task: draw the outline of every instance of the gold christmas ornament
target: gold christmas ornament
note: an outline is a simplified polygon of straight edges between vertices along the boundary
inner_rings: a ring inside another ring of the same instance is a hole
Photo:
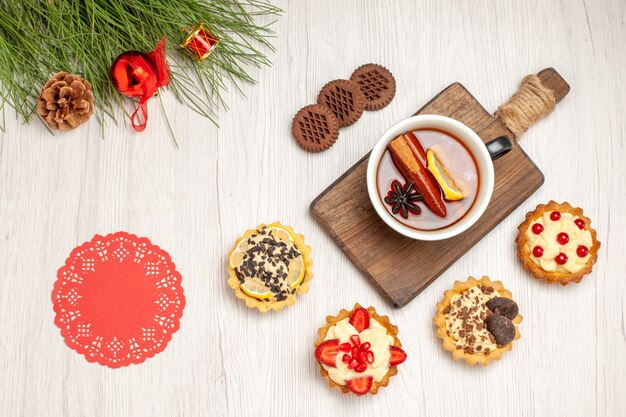
[[[94,98],[91,83],[78,75],[65,72],[59,72],[49,79],[43,87],[38,100],[37,111],[39,115],[50,128],[65,131],[72,130],[89,119],[93,113],[93,102]]]

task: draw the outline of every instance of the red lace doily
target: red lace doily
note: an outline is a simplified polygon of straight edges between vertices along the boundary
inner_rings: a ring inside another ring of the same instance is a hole
[[[69,347],[84,355],[88,361],[115,368],[140,363],[164,350],[173,333],[177,331],[185,302],[180,276],[167,253],[146,239],[122,231],[105,236],[95,235],[93,239],[74,249],[64,265],[59,269],[53,291],[52,298],[55,314],[55,322]]]

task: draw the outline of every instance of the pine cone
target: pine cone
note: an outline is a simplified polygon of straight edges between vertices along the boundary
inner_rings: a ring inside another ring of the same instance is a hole
[[[93,102],[94,98],[91,84],[78,75],[72,74],[65,72],[59,72],[47,81],[40,94],[37,106],[37,112],[50,128],[65,131],[73,129],[85,122],[90,118],[93,113]]]

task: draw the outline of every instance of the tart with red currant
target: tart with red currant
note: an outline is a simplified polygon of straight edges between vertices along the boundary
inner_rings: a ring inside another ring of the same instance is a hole
[[[330,386],[338,389],[345,394],[352,393],[359,396],[367,394],[376,395],[380,387],[388,385],[390,377],[397,374],[397,366],[405,361],[407,356],[398,337],[398,328],[390,322],[388,317],[378,315],[373,307],[364,308],[357,303],[351,311],[343,309],[335,316],[327,316],[326,325],[318,330],[318,338],[315,344],[315,357],[318,363],[322,376],[326,378]]]
[[[228,256],[228,285],[234,290],[236,297],[245,301],[247,307],[255,308],[264,313],[271,310],[280,311],[285,307],[294,304],[297,295],[308,292],[308,285],[313,277],[312,271],[311,248],[304,243],[304,237],[296,232],[290,227],[276,222],[268,225],[262,224],[245,232],[243,236],[236,241]]]
[[[597,239],[597,233],[591,226],[591,220],[584,216],[582,209],[573,207],[568,202],[560,203],[551,200],[547,205],[539,204],[534,211],[527,213],[525,221],[518,227],[519,234],[516,241],[518,248],[518,258],[523,262],[524,268],[530,270],[536,278],[545,280],[550,283],[560,282],[563,286],[573,282],[578,283],[586,275],[592,271],[593,264],[597,261],[597,255],[600,244]]]
[[[443,348],[451,353],[455,360],[464,360],[470,366],[477,364],[486,366],[493,360],[499,360],[504,353],[511,350],[514,341],[520,338],[518,327],[523,318],[518,311],[518,305],[513,299],[511,293],[505,289],[500,281],[492,281],[484,275],[480,280],[470,277],[464,282],[456,281],[453,288],[445,292],[443,300],[437,303],[437,313],[433,319],[437,329],[437,335],[442,341]]]

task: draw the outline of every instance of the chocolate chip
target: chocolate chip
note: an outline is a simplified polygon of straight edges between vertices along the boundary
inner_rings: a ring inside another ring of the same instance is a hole
[[[481,285],[480,288],[483,293],[489,295],[487,294],[491,294],[494,290],[494,288],[489,286]]]
[[[449,305],[445,307],[443,311],[444,314],[448,314],[450,312],[451,308],[451,306]]]
[[[516,303],[512,300],[508,298],[504,297],[496,297],[487,302],[486,305],[494,314],[499,315],[506,317],[512,321],[518,314],[518,307]]]
[[[514,324],[506,317],[499,315],[494,315],[487,317],[485,321],[488,330],[494,337],[498,345],[505,345],[512,341],[515,337],[516,333]]]

